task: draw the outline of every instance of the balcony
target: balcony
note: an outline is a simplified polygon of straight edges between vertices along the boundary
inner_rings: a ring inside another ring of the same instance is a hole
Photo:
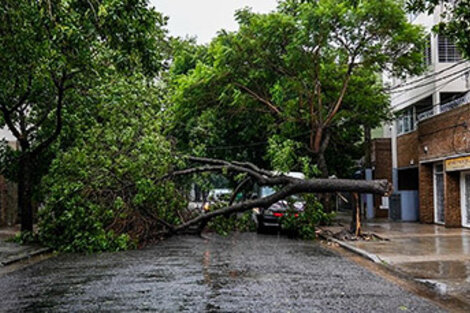
[[[442,104],[438,104],[436,108],[433,108],[429,110],[425,111],[421,113],[417,116],[417,121],[420,122],[434,116],[444,113],[461,106],[470,103],[470,92],[467,92],[465,95],[449,102],[446,102]]]

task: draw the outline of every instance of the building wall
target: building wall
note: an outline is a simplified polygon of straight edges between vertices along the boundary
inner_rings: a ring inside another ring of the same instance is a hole
[[[391,138],[377,138],[372,141],[372,150],[371,148],[372,155],[371,159],[374,170],[374,179],[385,179],[392,183],[392,163],[391,142]],[[388,210],[381,209],[380,207],[382,203],[382,196],[374,196],[375,217],[388,217]]]
[[[456,155],[470,153],[470,104],[468,104],[425,120],[419,123],[418,133],[419,139],[419,157],[421,161],[431,160]]]
[[[402,88],[403,91],[392,94],[391,101],[391,108],[396,112],[405,108],[420,100],[432,95],[434,104],[440,103],[440,92],[463,92],[469,89],[469,81],[463,77],[459,79],[453,79],[456,77],[446,77],[451,73],[460,71],[470,66],[470,62],[464,62],[457,65],[454,63],[440,63],[438,55],[438,36],[432,33],[433,26],[441,22],[441,15],[444,9],[442,5],[438,5],[433,14],[422,13],[410,20],[414,24],[422,26],[427,34],[429,34],[431,43],[431,58],[432,64],[428,67],[428,71],[423,76],[413,77],[408,80],[401,80],[397,78],[392,78],[388,80],[394,86],[420,79],[419,84],[414,85],[413,88]],[[448,72],[446,69],[452,67]]]
[[[397,144],[399,152],[397,156],[398,164],[397,162],[398,168],[405,168],[413,165],[418,164],[419,156],[417,148],[418,144],[418,131],[413,131],[415,132],[408,133],[397,137]]]
[[[445,217],[445,227],[461,227],[462,223],[461,218],[460,191],[460,172],[448,172],[444,174],[444,189],[445,193],[444,195]]]
[[[433,165],[437,163],[442,163],[446,159],[469,155],[470,153],[470,103],[447,112],[435,116],[420,122],[417,131],[398,137],[397,145],[399,165],[403,167],[411,160],[416,158],[419,162],[419,218],[422,223],[434,223],[434,180]],[[452,172],[444,172],[444,191],[445,227],[461,227],[460,178],[460,171]]]
[[[434,223],[434,206],[433,173],[433,168],[432,164],[420,164],[419,169],[419,221],[422,223]]]

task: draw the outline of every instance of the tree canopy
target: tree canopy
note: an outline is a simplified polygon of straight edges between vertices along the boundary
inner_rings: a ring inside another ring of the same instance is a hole
[[[7,126],[20,145],[19,151],[9,151],[8,146],[4,146],[2,173],[6,169],[15,168],[13,175],[19,186],[19,206],[21,213],[23,230],[32,230],[32,208],[31,201],[33,190],[43,174],[40,169],[47,168],[50,150],[69,123],[77,119],[76,114],[81,114],[81,118],[88,118],[92,110],[88,90],[100,83],[100,77],[110,70],[125,72],[129,75],[137,71],[153,77],[163,68],[166,54],[166,31],[163,27],[167,21],[161,14],[149,8],[146,0],[127,0],[123,1],[103,0],[94,1],[62,0],[4,0],[0,5],[0,110],[0,127]]]
[[[324,176],[328,174],[325,153],[331,142],[348,141],[360,132],[359,125],[377,126],[387,115],[387,97],[381,91],[380,75],[384,70],[398,76],[421,72],[422,68],[423,34],[420,28],[407,22],[403,3],[390,0],[378,1],[322,0],[318,1],[281,1],[277,11],[267,14],[256,14],[247,9],[239,10],[235,16],[240,26],[239,31],[231,33],[223,32],[210,44],[207,50],[197,62],[192,62],[193,68],[182,73],[175,71],[171,81],[175,92],[172,99],[175,122],[172,132],[182,143],[200,147],[202,142],[207,149],[203,152],[212,155],[215,141],[232,150],[239,146],[262,143],[275,135],[300,143],[299,148],[317,162]],[[175,55],[176,64],[180,64],[181,58]],[[260,149],[256,157],[266,152]],[[252,150],[247,148],[242,153]]]

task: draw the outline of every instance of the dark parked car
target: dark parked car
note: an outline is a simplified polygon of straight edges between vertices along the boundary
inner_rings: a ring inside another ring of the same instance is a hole
[[[288,201],[284,200],[279,201],[267,208],[257,208],[253,209],[252,217],[256,225],[258,233],[263,233],[270,229],[275,230],[279,230],[281,227],[281,218],[287,214],[293,214],[297,216],[303,212],[305,203],[301,199],[297,197],[293,196]],[[269,187],[261,187],[259,194],[260,197],[266,197],[274,193],[276,191]]]

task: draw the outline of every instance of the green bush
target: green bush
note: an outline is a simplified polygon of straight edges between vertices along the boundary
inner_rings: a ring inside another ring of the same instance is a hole
[[[322,204],[318,201],[314,195],[304,195],[303,197],[306,202],[305,207],[303,212],[298,214],[294,211],[290,212],[290,214],[286,214],[282,217],[281,222],[282,227],[290,237],[296,237],[307,240],[315,239],[316,235],[315,231],[318,224],[330,224],[336,213],[331,213],[329,214],[324,212]]]
[[[207,230],[215,232],[222,236],[228,236],[231,232],[235,231],[242,232],[248,232],[255,231],[256,228],[251,216],[251,210],[246,212],[235,214],[228,216],[219,216],[214,218],[209,222],[207,226]]]
[[[87,252],[124,250],[156,239],[163,226],[157,222],[159,218],[176,225],[179,221],[176,211],[184,205],[172,182],[160,181],[158,179],[168,173],[175,162],[171,152],[171,145],[161,134],[158,113],[161,112],[159,90],[140,77],[115,79],[93,91],[95,99],[100,99],[94,121],[67,151],[60,154],[53,163],[49,174],[43,181],[45,204],[39,215],[39,239],[43,244],[60,251],[83,251]]]

